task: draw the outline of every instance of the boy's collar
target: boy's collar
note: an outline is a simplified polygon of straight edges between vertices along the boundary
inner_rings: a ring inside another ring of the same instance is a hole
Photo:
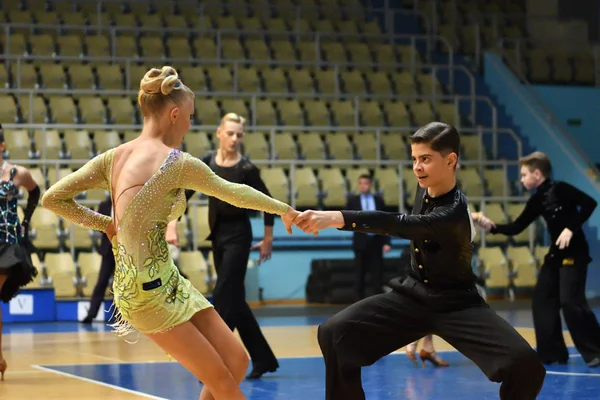
[[[455,185],[452,189],[445,193],[439,196],[433,197],[428,194],[428,190],[426,188],[425,190],[424,199],[426,203],[435,203],[439,204],[441,203],[445,203],[450,199],[454,197],[454,195],[458,189],[458,184],[455,184]]]

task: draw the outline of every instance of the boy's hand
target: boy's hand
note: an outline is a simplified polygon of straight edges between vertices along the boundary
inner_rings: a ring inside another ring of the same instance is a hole
[[[566,228],[561,232],[555,244],[562,250],[563,249],[569,246],[570,241],[572,237],[573,233],[570,229]]]

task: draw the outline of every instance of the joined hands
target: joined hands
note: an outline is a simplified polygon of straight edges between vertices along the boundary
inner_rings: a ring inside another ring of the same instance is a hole
[[[487,233],[488,233],[496,226],[494,222],[492,221],[481,212],[472,212],[471,215],[474,223],[481,227]]]
[[[292,226],[295,225],[304,232],[318,236],[318,231],[328,228],[342,228],[344,224],[343,214],[339,211],[322,211],[308,210],[301,212],[296,211],[290,207],[286,213],[281,217],[288,233],[292,234]]]

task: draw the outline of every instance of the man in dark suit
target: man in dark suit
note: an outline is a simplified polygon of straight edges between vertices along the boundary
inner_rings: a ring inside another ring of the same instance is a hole
[[[365,296],[365,280],[366,272],[370,271],[370,281],[373,294],[377,294],[382,293],[383,275],[383,254],[391,251],[390,237],[388,236],[366,233],[354,232],[353,239],[353,248],[355,255],[356,272],[355,283],[355,291],[356,301],[362,300]],[[359,194],[349,198],[346,209],[351,210],[380,211],[384,209],[385,205],[383,199],[379,196],[371,193],[372,185],[372,179],[370,175],[363,174],[359,177],[358,182]]]
[[[90,306],[87,316],[82,321],[82,323],[92,323],[93,319],[97,316],[100,306],[104,298],[104,294],[109,283],[110,278],[114,274],[115,266],[115,262],[114,255],[112,251],[112,244],[106,235],[102,234],[101,243],[98,250],[102,257],[98,280],[94,288],[91,299]],[[108,216],[112,216],[112,203],[110,197],[108,197],[98,205],[98,213]]]

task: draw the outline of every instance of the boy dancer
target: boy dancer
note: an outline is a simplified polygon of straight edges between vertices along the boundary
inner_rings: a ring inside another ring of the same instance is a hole
[[[457,188],[455,170],[460,144],[460,137],[455,127],[435,122],[420,128],[411,138],[413,169],[419,184],[415,199],[412,215],[374,211],[305,211],[297,217],[294,223],[305,232],[316,234],[320,230],[331,227],[340,229],[402,237],[411,240],[412,260],[408,276],[390,281],[391,292],[370,297],[350,306],[319,326],[318,339],[326,364],[326,400],[365,400],[361,379],[361,367],[370,365],[389,353],[429,334],[436,334],[444,339],[467,357],[475,362],[491,381],[500,382],[500,399],[525,400],[535,399],[542,387],[546,372],[535,352],[514,328],[492,310],[478,294],[471,266],[471,261],[475,231],[465,195]]]
[[[596,201],[585,193],[566,183],[550,179],[551,163],[547,155],[541,152],[534,152],[520,160],[521,168],[521,182],[527,190],[537,189],[527,202],[522,214],[510,224],[495,224],[481,214],[481,221],[493,234],[515,235],[527,228],[538,216],[542,215],[549,229],[552,244],[541,268],[532,301],[533,316],[537,345],[537,351],[544,364],[566,364],[569,356],[563,337],[560,315],[561,307],[568,328],[575,345],[586,363],[591,367],[600,366],[600,327],[595,316],[589,307],[585,294],[585,290],[588,264],[591,260],[587,241],[582,228],[583,223],[589,218],[597,205]]]

